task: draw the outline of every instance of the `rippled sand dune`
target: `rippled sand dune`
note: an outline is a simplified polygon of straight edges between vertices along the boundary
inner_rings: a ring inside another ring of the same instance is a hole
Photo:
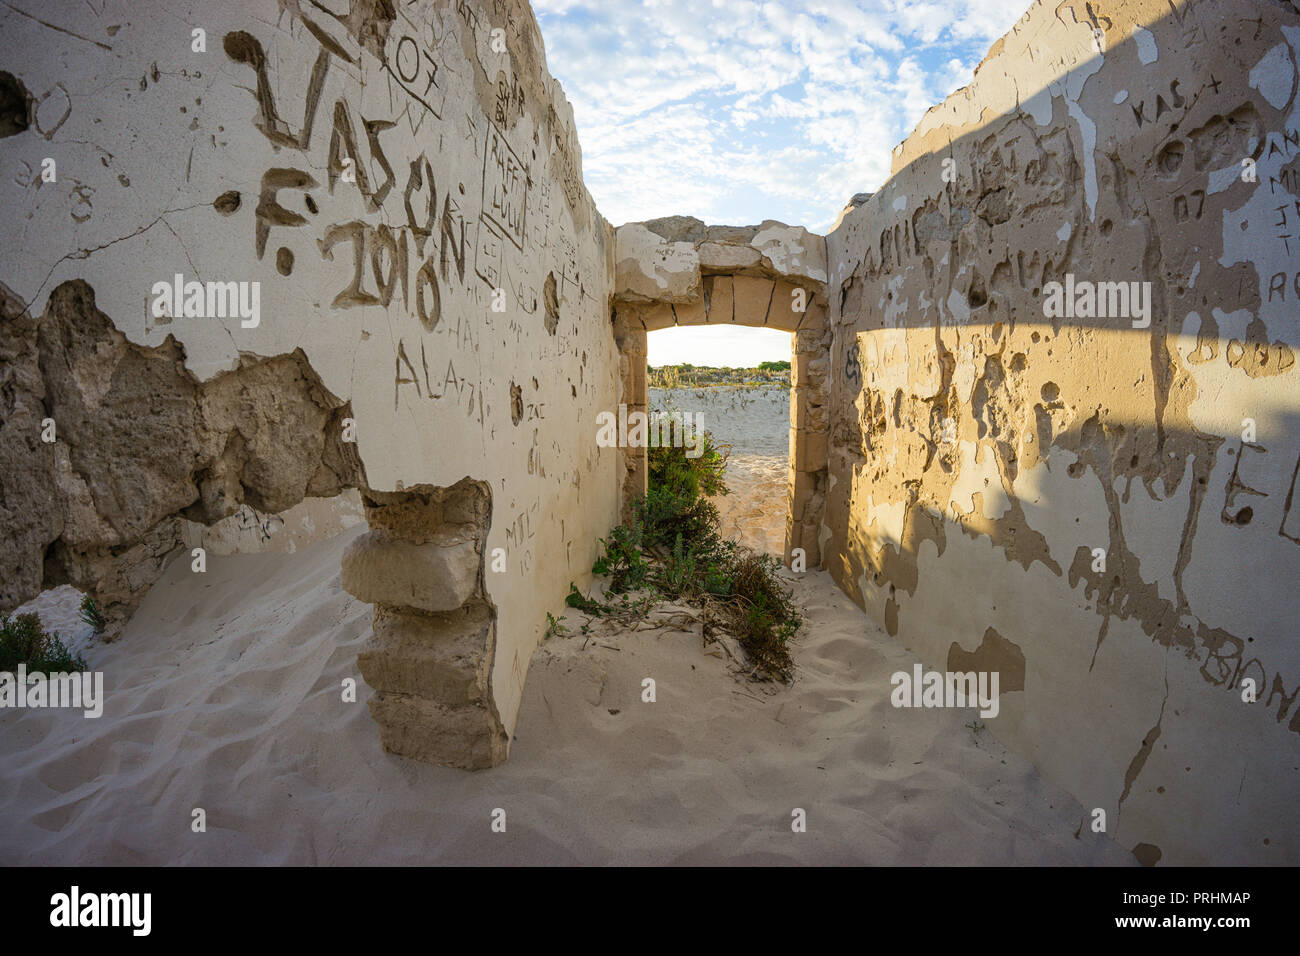
[[[877,628],[819,571],[790,577],[808,620],[795,650],[798,677],[790,688],[739,681],[719,645],[706,649],[687,609],[667,608],[654,623],[629,630],[598,623],[584,636],[570,608],[573,636],[550,638],[534,654],[510,759],[495,769],[472,773],[409,761],[382,752],[355,660],[370,633],[371,608],[341,591],[338,568],[352,531],[294,553],[211,556],[207,575],[192,575],[185,561],[174,562],[116,643],[86,646],[90,667],[104,671],[108,703],[98,721],[67,711],[5,711],[0,718],[0,864],[849,863],[898,864],[1133,863],[1132,855],[1083,826],[1084,808],[973,724],[969,711],[894,709],[889,702],[889,674],[911,668],[915,658]],[[50,593],[41,610],[52,621],[76,616]],[[640,684],[648,674],[657,681],[657,702],[642,703]],[[495,808],[506,810],[507,832],[492,833],[489,820]],[[340,689],[347,678],[358,679],[358,701],[344,702]],[[207,833],[190,830],[195,808],[206,811]],[[795,808],[806,812],[807,833],[790,829]]]

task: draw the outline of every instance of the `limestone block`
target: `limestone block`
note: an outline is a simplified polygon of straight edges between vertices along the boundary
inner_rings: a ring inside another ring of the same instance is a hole
[[[671,305],[665,304],[657,304],[647,307],[643,307],[640,314],[644,329],[649,332],[671,327],[676,324],[676,318]]]
[[[342,558],[341,582],[344,589],[362,601],[413,608],[430,612],[448,611],[463,605],[473,594],[477,583],[479,560],[474,538],[440,530],[428,543],[416,544],[393,538],[383,531],[370,531],[349,544]]]
[[[788,515],[797,523],[802,522],[807,511],[808,506],[814,496],[814,481],[805,474],[796,472],[794,480],[790,482],[787,492]]]
[[[444,615],[426,615],[379,604],[375,609],[373,634],[357,658],[365,682],[378,691],[407,694],[437,699],[449,704],[482,702],[487,696],[489,653],[493,644],[492,623],[485,611]]]
[[[699,258],[694,246],[688,242],[669,242],[637,222],[618,227],[616,235],[616,256],[615,297],[626,301],[639,302],[659,301],[675,303],[698,301],[701,295],[701,278]]]
[[[698,252],[701,269],[732,273],[757,266],[763,255],[757,250],[749,246],[729,243],[706,241],[699,246]]]
[[[809,411],[810,401],[809,391],[806,386],[799,386],[792,383],[790,391],[790,419],[792,432],[796,430],[809,428],[806,423]],[[794,365],[802,359],[797,352],[793,357],[792,364],[792,379]]]
[[[445,524],[483,526],[490,514],[489,491],[480,483],[467,479],[450,488],[442,488],[426,485],[415,486],[400,492],[381,492],[367,489],[362,498],[367,520],[372,530],[385,532],[390,538],[402,540],[412,544],[421,544],[432,541],[441,533],[448,531]],[[473,533],[472,529],[457,529],[459,534]]]
[[[767,220],[753,237],[750,244],[760,252],[768,265],[777,272],[793,278],[802,278],[814,283],[824,283],[828,280],[826,239],[800,226],[790,226]]]
[[[798,526],[799,547],[803,548],[805,552],[805,568],[809,570],[819,567],[821,563],[819,541],[820,521],[807,521]]]
[[[733,278],[734,313],[734,322],[740,325],[761,326],[766,323],[769,306],[772,299],[774,284],[772,280],[759,277],[737,275]]]
[[[648,395],[647,391],[648,375],[647,365],[644,356],[638,356],[629,369],[630,375],[632,392],[631,399],[628,403],[630,408],[634,405],[643,409],[644,403],[643,399]]]
[[[694,303],[678,303],[673,306],[678,326],[694,326],[707,324],[709,320],[703,297],[698,301]]]
[[[826,432],[829,428],[829,422],[830,418],[829,407],[826,403],[809,400],[805,407],[802,426],[808,430]]]
[[[814,472],[826,467],[828,455],[828,433],[803,430],[792,430],[790,444],[790,461],[794,469],[801,472]]]
[[[829,367],[829,360],[827,356],[821,353],[803,352],[794,352],[792,366],[792,386],[803,387],[824,391],[827,381],[827,375]]]
[[[803,440],[804,450],[804,463],[805,467],[800,470],[817,471],[825,468],[827,464],[829,447],[829,437],[826,431],[807,431]]]
[[[381,742],[385,751],[413,759],[470,770],[485,769],[499,764],[506,759],[508,737],[495,710],[490,701],[454,705],[413,695],[378,692],[370,701],[369,708],[372,717],[379,724]]]
[[[795,353],[806,352],[820,352],[826,350],[823,341],[823,332],[819,330],[805,329],[797,332],[794,348]]]
[[[709,324],[731,323],[733,319],[733,280],[731,276],[709,276],[704,279],[708,309],[708,320]]]
[[[814,354],[794,352],[792,356],[791,367],[791,384],[793,388],[806,387],[808,383],[808,366],[814,359]]]
[[[793,332],[797,330],[804,317],[804,313],[796,310],[797,300],[796,293],[799,287],[785,281],[776,281],[766,322],[767,327]],[[806,309],[811,300],[811,295],[805,289],[802,293],[803,303]]]
[[[827,314],[828,310],[824,300],[818,301],[821,297],[817,296],[811,298],[807,309],[799,326],[799,330],[811,332],[816,331],[824,331],[828,324]]]

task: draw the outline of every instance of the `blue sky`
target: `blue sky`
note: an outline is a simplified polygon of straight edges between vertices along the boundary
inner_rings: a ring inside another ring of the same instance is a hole
[[[1010,29],[1028,7],[1028,0],[809,0],[800,3],[759,0],[533,0],[546,45],[548,68],[562,83],[575,112],[586,181],[601,211],[614,225],[674,214],[692,215],[711,223],[750,224],[773,218],[824,234],[853,193],[876,190],[889,176],[890,154],[930,106],[967,82],[992,42]],[[740,349],[746,330],[728,330],[732,339],[713,337],[707,349],[715,360],[697,354],[695,364],[735,364],[740,360],[727,357],[728,341]],[[651,363],[691,360],[656,356],[656,341],[674,337],[660,332],[650,337]]]

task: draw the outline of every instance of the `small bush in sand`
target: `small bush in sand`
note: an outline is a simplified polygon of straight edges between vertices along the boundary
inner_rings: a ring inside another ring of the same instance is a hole
[[[802,624],[790,590],[782,585],[777,573],[781,563],[771,555],[759,554],[721,536],[717,509],[706,497],[728,492],[725,483],[726,454],[706,431],[705,454],[690,460],[682,448],[664,447],[650,450],[650,486],[646,496],[636,501],[633,526],[619,525],[602,542],[606,552],[594,563],[593,572],[611,577],[606,593],[621,596],[622,604],[585,597],[572,584],[567,604],[590,615],[628,619],[629,612],[643,616],[660,597],[703,608],[703,635],[707,644],[718,630],[731,634],[747,654],[751,679],[790,681],[795,667],[787,646]],[[628,599],[631,591],[645,591],[634,603]]]
[[[638,589],[645,583],[650,569],[642,551],[643,537],[642,525],[638,522],[630,528],[624,525],[613,528],[608,539],[600,539],[605,548],[605,552],[593,565],[593,573],[611,576],[613,581],[611,589],[615,593]]]
[[[13,616],[0,616],[0,671],[13,673],[19,664],[25,664],[29,671],[45,673],[62,673],[86,670],[86,665],[80,656],[73,656],[56,633],[46,632],[37,614],[26,613]]]
[[[670,445],[660,445],[647,448],[648,482],[650,489],[662,489],[677,495],[687,495],[692,498],[709,497],[730,494],[725,482],[725,470],[731,447],[717,442],[712,433],[704,431],[697,458],[687,456],[684,448]],[[670,407],[667,414],[680,423],[680,410]]]
[[[80,604],[80,617],[82,621],[92,628],[96,634],[102,634],[108,623],[96,602],[90,595],[84,595]]]

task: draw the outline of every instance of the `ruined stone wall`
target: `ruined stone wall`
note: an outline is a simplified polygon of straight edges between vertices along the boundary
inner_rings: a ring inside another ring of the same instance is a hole
[[[305,499],[358,488],[372,529],[355,542],[344,565],[344,585],[376,605],[376,644],[362,658],[362,673],[380,692],[373,708],[389,749],[431,760],[481,767],[504,758],[530,656],[545,627],[544,611],[589,575],[597,539],[617,520],[618,454],[593,443],[595,411],[617,405],[618,358],[610,325],[613,236],[586,193],[570,106],[546,69],[540,31],[523,0],[347,0],[211,3],[188,0],[107,0],[76,7],[17,0],[0,11],[7,61],[0,64],[0,199],[9,240],[0,275],[5,291],[0,329],[0,606],[7,608],[68,579],[121,614],[130,610],[199,525],[286,511]],[[258,309],[216,318],[206,296],[157,308],[156,283],[258,283]],[[43,441],[44,420],[55,422],[56,439]]]
[[[1038,3],[988,54],[973,82],[930,111],[894,155],[894,176],[828,236],[833,371],[829,485],[821,555],[843,589],[936,670],[999,670],[1003,701],[990,729],[1077,796],[1088,811],[1078,838],[1093,840],[1091,808],[1105,810],[1108,834],[1149,863],[1294,863],[1300,860],[1300,825],[1293,806],[1300,784],[1300,646],[1294,625],[1300,608],[1300,375],[1295,362],[1300,324],[1300,9],[1279,0],[1069,0]],[[1089,309],[1081,282],[1149,282],[1149,317]],[[1043,310],[1053,282],[1076,289],[1077,313],[1049,316]],[[1257,688],[1258,702],[1242,701],[1247,678]]]

